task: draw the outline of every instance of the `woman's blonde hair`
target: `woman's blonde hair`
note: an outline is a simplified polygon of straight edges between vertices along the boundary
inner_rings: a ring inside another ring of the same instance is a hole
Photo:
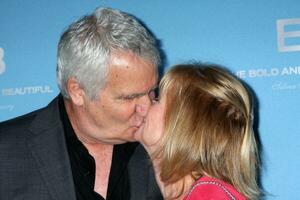
[[[162,140],[161,147],[157,153],[161,159],[161,178],[163,182],[169,183],[173,183],[190,174],[196,179],[204,175],[220,179],[233,185],[239,192],[243,194],[249,199],[256,199],[259,195],[259,189],[257,183],[257,173],[258,159],[257,146],[252,126],[253,124],[253,116],[251,99],[247,90],[240,81],[223,68],[221,66],[208,64],[188,64],[184,65],[178,65],[170,69],[163,78],[160,85],[160,89],[166,96],[165,132]]]

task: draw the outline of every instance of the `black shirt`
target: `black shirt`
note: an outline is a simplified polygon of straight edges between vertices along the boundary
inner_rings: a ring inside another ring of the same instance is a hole
[[[95,175],[95,162],[94,158],[90,155],[88,151],[85,147],[77,137],[74,131],[68,118],[62,96],[59,100],[60,114],[61,120],[63,124],[70,161],[73,177],[77,200],[105,200],[102,196],[94,191]],[[106,200],[125,200],[130,199],[130,189],[128,173],[127,169],[127,165],[138,143],[126,143],[124,144],[114,145],[113,149],[113,153],[107,193]]]

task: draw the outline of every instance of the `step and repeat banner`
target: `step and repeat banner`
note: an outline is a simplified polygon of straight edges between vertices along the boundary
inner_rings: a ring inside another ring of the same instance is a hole
[[[0,0],[0,122],[29,112],[47,105],[58,93],[55,74],[56,68],[56,48],[61,33],[71,22],[101,6],[116,8],[131,13],[144,22],[160,41],[166,56],[165,68],[172,65],[192,60],[217,63],[225,66],[248,84],[254,92],[257,103],[257,129],[262,146],[262,165],[261,182],[266,192],[266,200],[282,200],[299,199],[300,195],[300,50],[300,0],[276,0],[272,1],[252,0],[241,1],[237,0],[220,1],[214,0],[191,0],[187,1],[173,0],[132,0],[128,1],[118,0],[50,0]]]

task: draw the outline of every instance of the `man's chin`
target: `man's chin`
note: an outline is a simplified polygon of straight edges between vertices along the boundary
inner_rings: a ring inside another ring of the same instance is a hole
[[[133,126],[129,127],[126,131],[123,132],[123,141],[128,142],[136,142],[135,136],[137,131],[139,130],[139,127],[135,126]]]
[[[141,127],[137,127],[137,129],[134,133],[134,137],[135,141],[141,142],[143,130],[144,129],[144,125],[139,126]]]

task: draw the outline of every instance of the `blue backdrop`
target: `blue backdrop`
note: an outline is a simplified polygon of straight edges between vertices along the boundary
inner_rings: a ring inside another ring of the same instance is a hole
[[[235,0],[222,1],[212,0],[191,0],[187,1],[173,0],[132,0],[128,1],[118,0],[66,0],[62,1],[58,0],[0,0],[0,122],[31,111],[46,105],[58,92],[55,75],[56,59],[56,48],[60,35],[66,26],[83,15],[92,12],[97,6],[107,6],[120,9],[133,14],[143,21],[162,42],[162,47],[166,54],[167,66],[193,59],[213,62],[227,66],[247,83],[255,92],[259,103],[258,124],[258,129],[263,149],[262,185],[269,194],[266,199],[278,199],[282,200],[299,199],[300,195],[300,158],[300,128],[300,31],[300,0],[276,0],[272,1],[252,0],[245,1]]]

